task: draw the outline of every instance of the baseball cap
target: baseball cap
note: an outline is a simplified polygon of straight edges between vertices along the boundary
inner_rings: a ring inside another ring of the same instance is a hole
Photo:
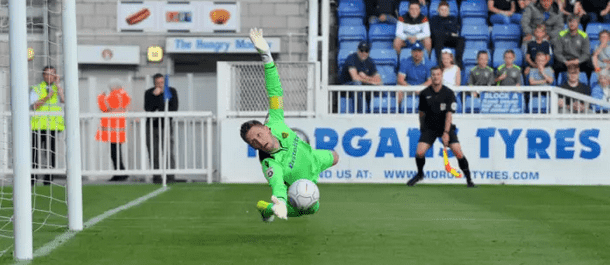
[[[414,42],[416,43],[412,44],[411,49],[414,50],[423,50],[423,46],[418,42]]]
[[[368,43],[365,41],[361,41],[358,45],[358,50],[366,52],[370,51],[370,47]]]

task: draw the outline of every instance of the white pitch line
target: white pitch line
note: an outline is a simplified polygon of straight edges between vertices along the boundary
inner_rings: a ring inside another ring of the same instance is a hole
[[[170,187],[162,187],[148,194],[138,198],[126,204],[113,209],[107,211],[97,216],[90,219],[86,222],[84,224],[83,230],[90,227],[119,212],[130,208],[138,205],[149,199],[154,197],[168,190]],[[43,256],[47,255],[54,250],[63,244],[76,235],[80,231],[68,231],[58,236],[52,241],[48,243],[36,250],[33,254],[34,258]],[[17,261],[14,265],[23,265],[30,264],[32,260],[26,260],[22,261]]]

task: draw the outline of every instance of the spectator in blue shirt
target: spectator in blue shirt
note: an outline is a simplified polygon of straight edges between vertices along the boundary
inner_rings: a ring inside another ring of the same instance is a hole
[[[411,57],[405,59],[400,62],[399,70],[397,76],[397,81],[398,85],[405,86],[416,85],[429,86],[431,83],[429,68],[428,68],[424,59],[423,46],[418,43],[413,45],[411,52]],[[398,91],[398,103],[401,103],[403,99],[403,91]]]
[[[349,55],[346,60],[341,71],[339,78],[340,83],[344,85],[381,85],[382,81],[375,64],[369,56],[370,50],[370,45],[365,41],[361,41],[358,46],[357,52]],[[371,92],[365,92],[366,105],[370,104]],[[357,104],[357,109],[362,111],[362,108],[360,100]]]
[[[436,58],[441,58],[441,50],[445,47],[454,47],[456,51],[455,63],[462,68],[462,57],[464,49],[464,38],[459,36],[460,30],[460,24],[455,16],[449,16],[449,4],[444,0],[439,3],[438,10],[439,16],[431,17],[431,27],[434,49],[435,47]]]

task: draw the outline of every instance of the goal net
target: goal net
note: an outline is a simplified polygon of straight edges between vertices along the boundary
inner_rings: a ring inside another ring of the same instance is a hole
[[[68,227],[65,176],[66,172],[65,135],[59,127],[37,125],[32,120],[31,131],[22,133],[31,135],[32,161],[19,161],[19,163],[32,163],[32,221],[34,236],[34,248],[52,239],[54,233]],[[9,0],[0,0],[0,257],[12,252],[14,245],[13,186],[13,147],[11,104],[15,103],[11,98],[11,73],[9,41]],[[23,87],[30,92],[30,104],[40,99],[41,91],[50,88],[40,84],[48,77],[43,77],[43,69],[48,66],[52,66],[59,79],[58,85],[62,87],[63,67],[61,38],[62,0],[24,0],[27,6],[28,81],[29,87]],[[57,104],[47,101],[42,109],[53,111],[57,110],[54,106],[62,106],[61,101]],[[30,107],[30,117],[42,114],[34,112]],[[33,86],[41,88],[34,92]]]

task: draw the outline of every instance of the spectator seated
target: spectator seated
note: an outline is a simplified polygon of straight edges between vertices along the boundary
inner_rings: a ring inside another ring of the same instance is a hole
[[[403,16],[405,14],[409,11],[409,5],[410,1],[408,0],[404,0],[402,1],[401,1],[398,7],[398,10],[399,16]],[[428,17],[429,15],[428,7],[425,5],[421,5],[420,8],[420,13],[425,16]]]
[[[561,85],[568,81],[567,80],[568,76],[566,72],[561,72],[558,74],[557,83],[555,84],[560,85]],[[584,84],[589,84],[589,82],[587,76],[585,72],[580,72],[579,77],[579,82],[580,82]]]
[[[438,15],[438,8],[440,1],[436,0],[434,0],[430,3],[429,12],[429,17],[439,16]],[[449,11],[450,16],[453,16],[458,17],[459,13],[457,2],[454,0],[450,0],[448,1],[450,13]]]
[[[501,65],[504,64],[504,52],[508,49],[495,49],[493,55],[493,68],[496,69]],[[514,65],[521,67],[523,66],[523,54],[521,50],[522,49],[511,49],[513,50],[515,54],[515,58]]]

